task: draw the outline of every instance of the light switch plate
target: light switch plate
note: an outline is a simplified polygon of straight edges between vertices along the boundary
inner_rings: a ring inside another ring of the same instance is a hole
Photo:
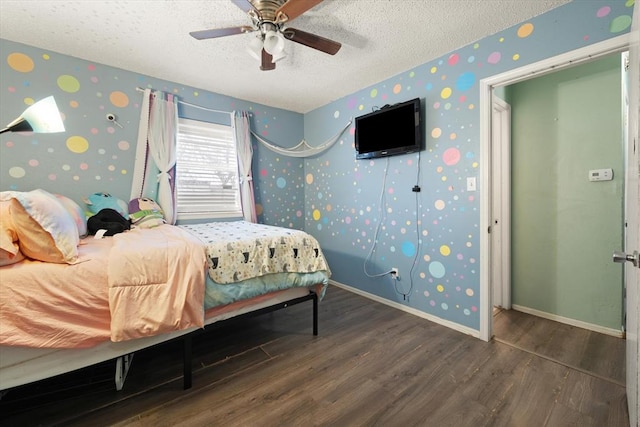
[[[476,177],[467,177],[467,191],[476,191]]]

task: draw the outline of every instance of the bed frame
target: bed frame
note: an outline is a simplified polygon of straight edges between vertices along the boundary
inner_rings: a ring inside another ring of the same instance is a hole
[[[122,342],[114,342],[108,341],[94,347],[83,349],[58,349],[0,346],[0,396],[12,388],[48,378],[106,361],[116,360],[115,384],[118,390],[122,389],[134,352],[172,340],[183,338],[183,389],[189,389],[192,384],[192,339],[194,334],[203,332],[203,329],[191,328],[185,330]],[[312,315],[313,319],[313,334],[318,336],[318,296],[311,288],[292,288],[275,294],[271,298],[263,300],[255,304],[245,306],[236,311],[222,314],[205,320],[205,326],[233,318],[256,316],[308,301],[313,301]]]

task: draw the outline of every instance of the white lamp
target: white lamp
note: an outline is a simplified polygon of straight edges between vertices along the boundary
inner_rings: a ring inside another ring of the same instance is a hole
[[[284,37],[279,33],[275,31],[270,30],[265,33],[264,42],[264,47],[265,51],[273,56],[278,56],[283,52],[284,48]]]
[[[263,47],[263,42],[261,38],[259,37],[254,37],[250,42],[247,48],[248,53],[255,59],[259,61],[261,60],[261,55]]]
[[[53,96],[49,96],[31,105],[16,119],[10,123],[3,129],[0,130],[0,134],[7,132],[23,132],[46,133],[51,133],[64,132],[65,130],[60,113],[58,109]]]

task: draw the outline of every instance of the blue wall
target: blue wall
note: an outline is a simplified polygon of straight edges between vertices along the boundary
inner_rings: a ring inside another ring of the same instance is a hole
[[[466,177],[478,177],[480,160],[479,80],[496,74],[629,32],[634,0],[586,1],[577,0],[566,5],[359,91],[305,115],[305,140],[321,142],[331,136],[351,118],[367,113],[379,107],[420,97],[424,106],[426,148],[423,152],[376,160],[355,160],[353,126],[335,146],[318,157],[307,160],[305,166],[306,229],[318,238],[332,267],[333,280],[475,330],[479,328],[480,192],[466,192]],[[364,273],[364,262],[376,242],[367,270],[370,275],[399,267],[401,280],[395,284],[390,277],[371,278]],[[417,181],[421,187],[420,194],[410,191]],[[386,186],[382,188],[387,161],[388,171]],[[383,189],[385,197],[381,204],[380,194]]]
[[[29,46],[0,39],[0,118],[3,126],[20,115],[28,105],[50,95],[54,96],[63,116],[66,132],[55,134],[20,134],[6,133],[0,136],[0,190],[26,191],[37,188],[66,195],[82,205],[82,197],[97,192],[107,192],[128,202],[130,192],[140,111],[141,94],[135,87],[156,89],[174,93],[182,101],[216,110],[246,110],[252,113],[252,129],[274,144],[289,147],[296,145],[303,137],[303,118],[301,114],[249,102],[91,62]],[[304,227],[303,203],[304,195],[303,174],[304,162],[300,159],[282,157],[265,148],[254,144],[254,179],[258,211],[263,222],[300,229]],[[229,124],[229,115],[214,113],[180,104],[179,116],[213,122]],[[121,128],[105,119],[107,113],[114,113]]]
[[[103,190],[126,200],[129,196],[141,97],[135,87],[149,87],[175,93],[184,101],[219,110],[250,110],[253,114],[252,129],[279,146],[292,147],[304,137],[313,146],[332,138],[350,119],[384,105],[420,97],[425,107],[426,149],[420,153],[378,160],[355,161],[352,125],[332,148],[318,156],[304,160],[279,156],[260,145],[255,146],[254,173],[257,201],[262,223],[305,229],[318,238],[328,258],[336,281],[473,329],[479,329],[479,192],[466,192],[466,178],[479,176],[479,138],[478,83],[480,79],[628,32],[635,0],[576,1],[359,91],[304,115],[272,108],[12,42],[0,39],[0,119],[9,122],[30,104],[53,93],[61,109],[68,129],[65,134],[2,135],[0,142],[0,189],[25,190],[40,188],[70,196],[79,202],[87,194]],[[364,274],[364,263],[375,239],[377,243],[366,269],[371,274],[399,267],[401,280],[394,285],[389,277],[371,278]],[[205,118],[200,110],[182,106],[180,116],[219,121],[220,115]],[[106,113],[116,113],[123,130],[105,119]],[[417,181],[422,188],[420,194],[410,191]],[[387,184],[381,188],[388,160]]]

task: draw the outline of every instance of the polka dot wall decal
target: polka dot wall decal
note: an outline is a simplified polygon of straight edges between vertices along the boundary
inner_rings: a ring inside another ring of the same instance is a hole
[[[429,272],[435,279],[442,278],[445,274],[446,270],[443,264],[437,261],[436,261],[429,263]]]
[[[444,310],[448,310],[449,306],[448,308],[448,304],[443,302],[442,304],[441,302],[441,308]]]
[[[437,68],[436,66],[432,66],[430,70],[431,74],[435,74],[437,72]]]
[[[51,57],[47,54],[43,54],[42,57],[44,60],[49,60],[50,58]]]
[[[31,72],[34,68],[34,62],[28,55],[21,53],[15,52],[17,53],[12,53],[7,56],[7,62],[10,67],[15,71],[25,73]]]
[[[434,206],[437,210],[442,210],[444,209],[446,205],[444,201],[440,199],[435,201]]]
[[[39,164],[38,160],[34,159],[32,159],[28,161],[29,166],[33,167],[37,167]]]
[[[465,294],[469,296],[473,296],[474,294],[474,290],[470,288],[468,288],[467,290],[466,288]]]
[[[337,118],[335,119],[339,118],[340,114],[340,111],[335,111],[334,114],[334,118]]]
[[[24,104],[29,105],[33,105],[35,102],[33,98],[27,97],[23,99]]]
[[[626,15],[622,15],[617,17],[611,21],[610,28],[609,28],[611,33],[617,33],[621,32],[625,30],[631,26],[632,20],[631,16]]]
[[[444,286],[442,284],[438,284],[436,287],[436,290],[441,293],[444,292]]]
[[[315,209],[312,214],[314,220],[319,221],[321,217],[321,214],[319,210],[317,209]]]
[[[443,154],[442,158],[444,163],[448,166],[454,166],[460,161],[461,155],[460,151],[456,148],[452,147],[453,148],[448,148]]]
[[[400,93],[402,88],[403,87],[399,84],[396,84],[393,88],[393,93],[396,94]]]
[[[456,89],[460,91],[465,91],[470,89],[474,86],[476,79],[475,73],[470,72],[465,72],[459,76],[456,82]]]
[[[517,33],[518,37],[523,38],[525,38],[531,35],[534,29],[534,28],[533,24],[529,23],[525,23],[518,28]]]
[[[635,0],[627,0],[625,4],[626,7],[631,7],[635,4]]]
[[[416,252],[416,248],[413,242],[407,241],[406,241],[402,243],[402,245],[401,250],[403,254],[404,255],[408,257],[412,257],[414,256]]]
[[[442,245],[440,248],[440,251],[441,255],[445,256],[449,256],[451,252],[450,247],[446,245]]]
[[[281,177],[276,180],[276,184],[278,188],[282,189],[286,187],[286,179],[282,177]]]
[[[473,63],[475,60],[475,56],[471,55],[467,60],[468,63]]]
[[[515,53],[512,57],[512,58],[515,62],[516,61],[520,59],[520,55],[516,53],[516,55]]]
[[[88,150],[89,145],[88,141],[84,138],[80,136],[72,136],[67,139],[66,144],[67,147],[71,152],[80,154]]]
[[[499,52],[494,52],[490,54],[487,59],[487,62],[491,64],[496,64],[500,61],[501,57],[501,53]]]
[[[437,127],[432,130],[431,135],[434,138],[439,138],[441,136],[442,132],[443,131],[439,128]]]
[[[312,184],[314,180],[314,176],[310,173],[306,175],[306,183],[310,185],[311,184]]]
[[[448,59],[448,64],[451,66],[453,66],[457,64],[459,60],[459,54],[456,53],[451,55],[450,56]]]
[[[121,107],[121,108],[125,107],[129,104],[129,100],[128,96],[124,93],[120,91],[114,91],[109,95],[109,99],[112,104],[117,107]]]
[[[596,15],[599,19],[600,18],[607,16],[610,13],[611,9],[609,6],[604,6],[597,11]]]
[[[371,98],[375,98],[377,96],[378,92],[378,90],[374,88],[374,89],[371,90],[370,95]]]
[[[441,94],[440,94],[443,99],[446,99],[450,97],[452,93],[452,92],[451,88],[447,87],[446,87],[442,89]]]
[[[9,175],[13,178],[23,178],[26,174],[26,172],[22,167],[16,166],[9,168]]]
[[[80,83],[75,76],[67,75],[62,75],[57,78],[57,83],[60,89],[64,91],[69,93],[73,93],[77,92],[80,88]]]

